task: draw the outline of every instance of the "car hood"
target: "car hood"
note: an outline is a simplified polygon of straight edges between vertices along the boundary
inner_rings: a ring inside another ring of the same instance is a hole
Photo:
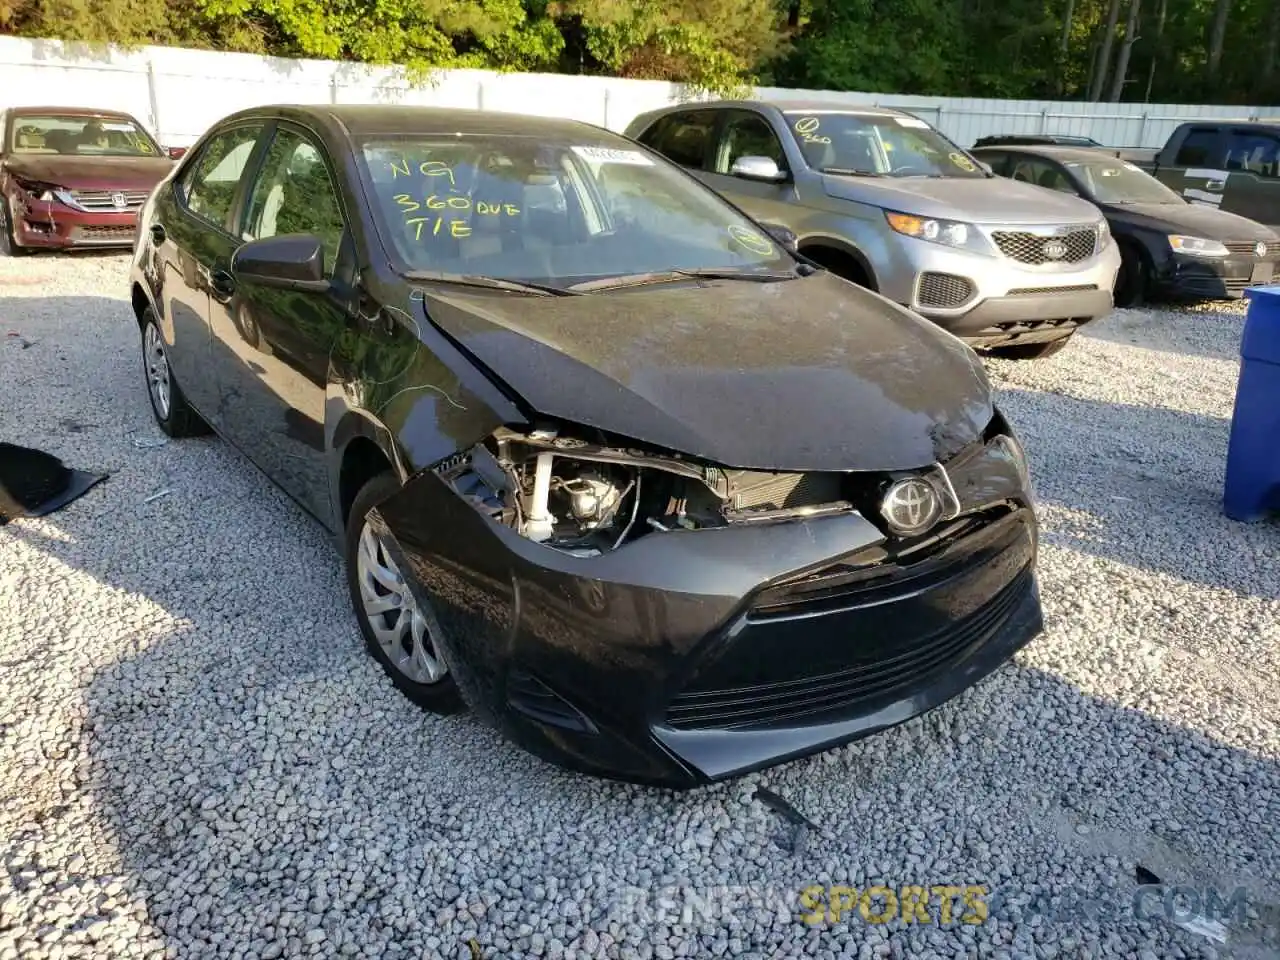
[[[981,361],[966,345],[922,318],[826,272],[784,282],[711,281],[651,286],[571,297],[539,298],[432,288],[422,298],[428,318],[539,413],[734,468],[780,471],[906,470],[945,460],[982,434],[993,414],[991,391]]]
[[[1097,210],[1090,202],[1054,190],[1004,178],[875,178],[828,175],[823,175],[824,190],[830,196],[924,217],[937,217],[971,223],[1045,225],[1096,221],[1100,217]]]
[[[129,157],[94,157],[51,155],[11,155],[4,161],[7,169],[20,176],[68,189],[87,190],[151,190],[172,170],[173,162],[167,158]]]
[[[1270,228],[1247,218],[1209,206],[1191,203],[1151,203],[1147,204],[1107,204],[1102,207],[1109,219],[1137,226],[1174,233],[1181,233],[1221,241],[1238,241],[1259,240],[1272,244],[1280,243],[1280,237]]]

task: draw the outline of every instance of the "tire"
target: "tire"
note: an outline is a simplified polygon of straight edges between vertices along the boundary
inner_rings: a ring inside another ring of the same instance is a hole
[[[24,255],[28,253],[28,249],[18,245],[14,236],[13,227],[7,199],[0,195],[0,255],[15,257]]]
[[[992,350],[992,355],[1003,359],[1022,360],[1042,359],[1053,356],[1064,349],[1075,332],[1057,340],[1041,343],[1009,346]]]
[[[1131,245],[1126,244],[1121,247],[1121,266],[1117,275],[1113,298],[1115,306],[1123,308],[1139,306],[1146,298],[1149,284],[1150,272],[1145,259],[1139,251]]]
[[[387,471],[366,482],[354,499],[345,530],[345,558],[351,603],[368,651],[402,694],[420,708],[438,714],[453,714],[466,707],[444,657],[430,639],[435,617],[421,615],[398,570],[372,529],[365,524],[368,510],[401,488],[394,473]],[[381,605],[385,609],[370,613],[369,600]],[[433,677],[428,668],[431,664],[440,672]]]
[[[142,367],[154,418],[163,432],[174,439],[203,435],[209,433],[209,427],[190,405],[169,368],[167,348],[151,307],[144,311],[142,326]]]

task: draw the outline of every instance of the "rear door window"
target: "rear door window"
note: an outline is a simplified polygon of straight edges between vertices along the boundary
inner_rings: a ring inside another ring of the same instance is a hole
[[[1232,171],[1248,172],[1267,179],[1280,178],[1277,168],[1280,149],[1280,139],[1270,134],[1242,129],[1236,129],[1228,134],[1225,169]]]
[[[1219,129],[1211,127],[1196,127],[1191,129],[1178,149],[1174,162],[1176,166],[1193,167],[1216,166],[1220,163],[1219,146],[1220,140]]]
[[[233,128],[210,139],[193,165],[183,184],[186,204],[190,211],[215,226],[225,228],[233,206],[239,184],[264,128],[260,123]]]
[[[660,119],[640,140],[682,167],[693,170],[703,170],[712,140],[717,118],[716,111],[700,110],[668,115]]]
[[[743,157],[765,157],[773,160],[780,171],[788,171],[788,165],[781,143],[775,131],[764,117],[752,111],[732,111],[724,126],[716,153],[715,172],[728,175],[734,162]]]

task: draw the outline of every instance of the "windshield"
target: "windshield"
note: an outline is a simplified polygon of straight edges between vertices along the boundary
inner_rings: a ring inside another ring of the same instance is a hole
[[[986,174],[965,152],[923,121],[913,117],[869,115],[816,111],[786,113],[788,124],[808,164],[819,171],[866,175],[982,178]]]
[[[112,117],[41,115],[18,115],[13,118],[11,152],[18,154],[137,157],[158,157],[160,152],[153,139],[134,122],[125,118]]]
[[[1093,200],[1100,203],[1139,203],[1180,204],[1184,202],[1179,195],[1139,168],[1126,162],[1115,160],[1091,160],[1086,162],[1065,162],[1064,166],[1081,182]]]
[[[593,280],[677,270],[790,271],[796,261],[758,227],[679,169],[622,141],[605,141],[588,133],[582,142],[502,135],[418,137],[364,141],[361,151],[379,225],[408,271],[492,277],[564,287]]]

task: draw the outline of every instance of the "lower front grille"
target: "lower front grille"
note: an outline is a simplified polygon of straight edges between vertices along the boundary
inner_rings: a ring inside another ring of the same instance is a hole
[[[1085,285],[1074,285],[1051,287],[1016,288],[1009,291],[1007,296],[1027,296],[1073,292],[1092,291],[1099,289],[1096,284],[1087,284]]]
[[[1048,263],[1079,263],[1093,256],[1095,252],[1097,234],[1092,228],[1074,230],[1068,233],[1053,236],[1023,231],[994,231],[991,236],[1001,253],[1013,260],[1032,265],[1042,265]]]
[[[95,226],[93,227],[80,227],[75,230],[73,240],[87,242],[110,242],[131,243],[136,235],[136,226]]]
[[[920,306],[946,308],[958,307],[970,299],[974,293],[974,287],[971,281],[964,277],[944,273],[926,272],[920,276],[917,299]]]
[[[915,638],[893,655],[857,662],[842,670],[800,679],[723,689],[687,691],[675,696],[667,709],[667,723],[675,729],[751,729],[802,723],[822,713],[847,710],[927,681],[953,667],[1000,629],[1030,588],[1033,575],[1029,569],[1018,575],[985,606],[933,633]]]

